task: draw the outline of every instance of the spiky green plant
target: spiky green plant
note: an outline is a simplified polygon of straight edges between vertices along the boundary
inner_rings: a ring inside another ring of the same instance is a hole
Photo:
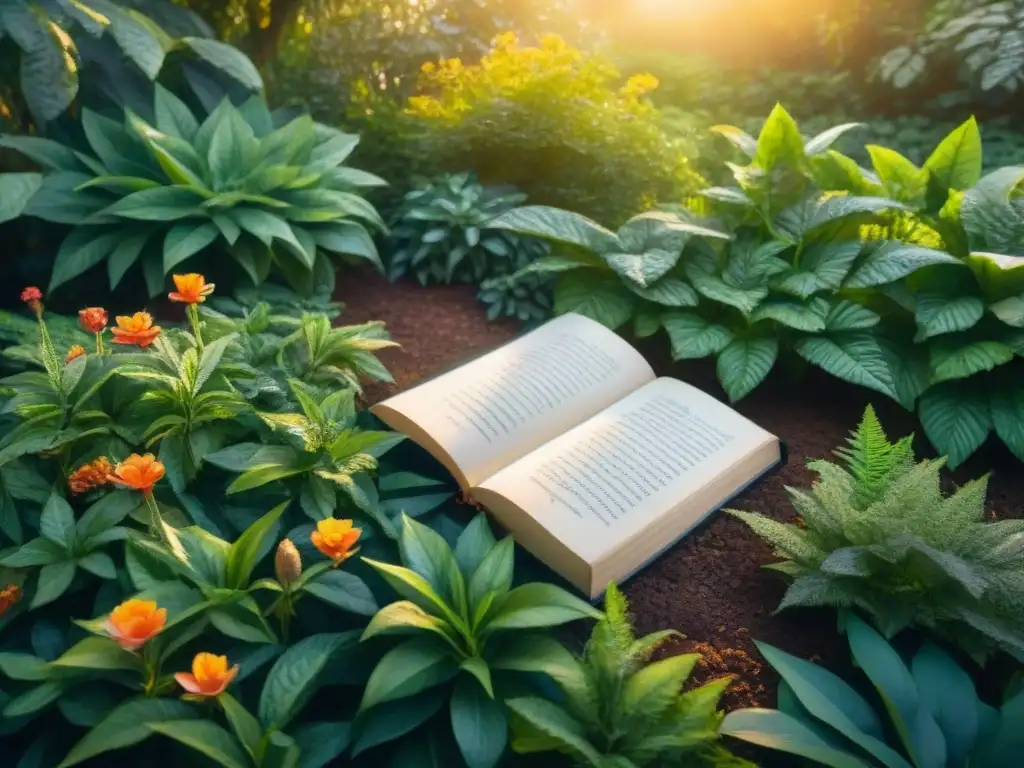
[[[715,709],[731,678],[722,678],[682,694],[681,690],[701,656],[697,654],[678,655],[648,664],[652,653],[677,632],[667,630],[637,638],[631,625],[626,597],[612,584],[605,596],[605,616],[598,622],[576,667],[563,669],[556,678],[566,697],[561,705],[535,697],[516,698],[506,702],[514,714],[512,748],[519,753],[554,751],[569,755],[576,765],[597,768],[615,768],[653,766],[750,766],[716,744],[722,715]]]
[[[765,566],[795,578],[778,609],[806,606],[856,606],[868,614],[888,639],[910,625],[932,629],[975,655],[983,655],[998,646],[1024,659],[1024,520],[986,521],[984,506],[988,476],[970,482],[947,496],[942,493],[940,472],[945,459],[915,462],[909,437],[891,444],[870,405],[847,447],[837,451],[843,464],[816,460],[807,465],[820,476],[809,491],[787,489],[803,524],[784,524],[762,515],[729,510],[775,547],[785,561]]]

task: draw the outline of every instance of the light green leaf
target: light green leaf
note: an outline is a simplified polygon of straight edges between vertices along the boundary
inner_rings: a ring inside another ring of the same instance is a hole
[[[717,371],[718,377],[731,402],[736,402],[746,396],[764,380],[773,367],[778,355],[778,342],[776,338],[733,339],[719,354],[717,361]]]
[[[361,639],[365,641],[371,637],[381,635],[415,634],[421,631],[433,632],[448,640],[446,629],[447,625],[443,620],[429,614],[413,602],[405,600],[392,603],[379,610],[374,616],[364,631]]]
[[[230,45],[206,38],[196,37],[184,37],[181,41],[201,58],[218,70],[222,71],[247,88],[254,91],[263,90],[263,82],[258,70],[250,60],[238,49]]]
[[[38,190],[42,183],[42,175],[37,173],[5,173],[0,176],[0,223],[12,220],[21,215],[31,198]]]
[[[973,116],[946,136],[924,164],[924,169],[928,171],[932,180],[943,190],[965,190],[971,188],[980,180],[982,173],[982,141],[977,122]]]
[[[174,221],[198,214],[199,206],[203,199],[199,191],[189,186],[168,186],[142,190],[128,195],[102,211],[103,214],[144,221]]]
[[[906,277],[921,268],[936,264],[962,264],[959,260],[945,252],[895,241],[888,241],[869,255],[845,282],[846,287],[859,288],[888,284]]]
[[[753,160],[755,165],[763,171],[767,172],[779,165],[798,166],[805,158],[804,143],[796,123],[786,110],[778,103],[772,111],[763,126],[757,141],[757,150]]]
[[[627,322],[632,315],[636,299],[615,276],[588,271],[581,272],[575,271],[562,276],[556,285],[554,301],[556,315],[574,312],[590,318],[613,330]]]
[[[989,371],[1012,360],[1014,356],[1013,350],[1005,344],[995,341],[981,341],[967,342],[955,339],[943,339],[932,342],[930,349],[930,366],[932,383],[967,378],[983,371]]]
[[[728,140],[736,147],[746,154],[751,159],[753,160],[758,151],[758,140],[744,131],[734,126],[728,125],[715,125],[710,128],[711,131],[720,135]]]
[[[826,329],[825,316],[828,310],[828,303],[820,298],[805,302],[783,298],[769,298],[760,304],[751,314],[750,319],[751,323],[766,321],[774,321],[791,328],[811,333],[819,332]]]
[[[460,535],[454,550],[454,557],[467,581],[471,578],[484,558],[498,544],[493,534],[486,513],[477,514]]]
[[[470,607],[474,609],[479,605],[487,593],[494,593],[495,599],[500,598],[508,592],[512,584],[514,568],[514,542],[512,537],[507,537],[490,549],[469,579],[468,594]]]
[[[806,142],[804,149],[805,154],[809,157],[822,153],[828,149],[840,138],[846,133],[851,130],[859,127],[863,127],[867,124],[861,123],[855,123],[851,122],[835,126],[818,134]]]
[[[227,587],[234,589],[243,589],[247,584],[258,559],[264,539],[276,526],[281,515],[290,503],[286,501],[276,507],[251,524],[231,546],[227,560]]]
[[[649,287],[640,287],[629,281],[624,282],[625,286],[637,296],[660,305],[670,307],[696,307],[699,300],[697,293],[690,285],[680,279],[672,277],[663,277]]]
[[[896,395],[891,372],[882,349],[877,340],[867,332],[849,332],[830,337],[816,337],[800,339],[795,344],[796,351],[809,362],[820,367],[837,378],[875,390],[895,399]]]
[[[601,768],[604,764],[602,756],[588,741],[584,726],[563,709],[552,702],[538,698],[524,697],[507,700],[506,704],[513,713],[527,723],[530,730],[524,733],[514,726],[512,744],[514,750],[519,753],[528,753],[536,751],[550,751],[555,744],[559,751],[569,754],[580,764],[594,768]],[[538,741],[544,743],[540,749],[532,748]],[[545,738],[537,739],[531,731],[541,734]]]
[[[549,583],[532,583],[517,587],[496,603],[496,608],[485,626],[485,632],[490,633],[503,630],[556,626],[580,619],[588,618],[595,619],[600,618],[603,614],[591,605],[561,588]]]
[[[588,218],[572,212],[546,206],[524,206],[507,212],[489,222],[488,227],[492,229],[504,229],[579,247],[597,254],[611,253],[621,248],[616,235]]]
[[[361,712],[381,703],[414,695],[451,679],[459,669],[452,657],[452,649],[436,638],[418,638],[405,642],[389,651],[375,667],[367,683],[360,706]]]
[[[727,714],[722,723],[721,734],[773,750],[804,757],[831,768],[870,768],[870,763],[826,741],[813,730],[795,718],[777,710],[761,709],[741,709]],[[905,768],[912,768],[909,764],[904,763]]]
[[[966,330],[976,325],[984,314],[985,309],[983,301],[979,297],[973,296],[952,297],[933,293],[922,293],[917,296],[916,317],[918,331],[915,337],[915,343],[939,335]]]
[[[733,334],[726,327],[712,323],[693,313],[679,312],[668,313],[663,317],[662,324],[671,339],[673,360],[700,358],[718,354],[733,340]]]
[[[144,667],[141,657],[120,647],[117,642],[107,637],[91,636],[80,641],[51,663],[53,667],[102,670],[124,670],[142,672]]]

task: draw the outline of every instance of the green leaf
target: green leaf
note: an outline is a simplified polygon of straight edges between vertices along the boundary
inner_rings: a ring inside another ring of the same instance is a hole
[[[21,215],[31,198],[38,190],[42,183],[42,175],[35,173],[5,173],[0,176],[0,223],[12,220]]]
[[[22,50],[20,65],[20,91],[37,123],[45,123],[56,118],[68,108],[78,92],[78,79],[77,52],[71,38],[58,24],[43,15],[34,19],[41,29],[36,31],[32,46]]]
[[[413,602],[405,600],[392,603],[379,610],[373,617],[362,636],[362,641],[378,635],[416,634],[421,631],[433,632],[451,643],[448,633],[448,625],[445,621],[429,614]]]
[[[155,83],[155,115],[156,127],[165,134],[191,142],[194,138],[199,126],[198,122],[188,107],[178,97],[158,83]]]
[[[240,743],[255,761],[260,749],[260,744],[263,734],[263,730],[258,720],[251,714],[235,699],[229,694],[225,692],[217,696],[217,701],[220,705],[231,728]]]
[[[199,191],[189,186],[169,186],[142,190],[126,196],[106,209],[102,213],[135,220],[152,221],[174,221],[198,214],[199,206],[203,199]]]
[[[433,688],[416,695],[380,704],[361,713],[355,723],[356,737],[352,749],[353,758],[375,746],[396,740],[418,728],[432,718],[448,700],[448,690]]]
[[[961,265],[960,261],[951,255],[942,251],[895,241],[887,241],[869,255],[845,282],[845,287],[860,288],[888,284],[909,276],[919,269],[936,264],[952,264]]]
[[[81,669],[143,671],[143,664],[140,657],[123,649],[113,640],[107,637],[91,636],[80,641],[51,663],[53,667]]]
[[[672,307],[696,307],[699,300],[698,294],[690,285],[680,279],[672,277],[663,277],[649,287],[640,287],[629,281],[623,283],[627,288],[639,297],[663,306]]]
[[[353,645],[358,639],[358,632],[345,632],[341,633],[312,635],[291,646],[276,662],[268,674],[259,703],[259,716],[265,728],[284,729],[299,713],[322,682],[323,671],[339,651]]]
[[[220,726],[210,720],[171,720],[167,721],[149,723],[149,728],[156,733],[163,735],[189,747],[214,761],[223,768],[248,768],[252,764],[235,738]]]
[[[643,722],[648,718],[662,717],[677,701],[684,684],[689,678],[697,662],[701,660],[701,654],[680,654],[648,664],[627,680],[622,691],[621,711],[626,713],[626,721],[642,726]]]
[[[44,565],[39,571],[37,587],[29,608],[35,609],[52,602],[60,597],[70,586],[76,572],[76,563],[69,561]]]
[[[276,643],[278,639],[262,614],[260,607],[252,597],[246,596],[232,602],[212,608],[208,614],[211,624],[220,632],[230,637],[251,643]]]
[[[89,227],[81,227],[74,229],[62,243],[55,259],[48,292],[51,292],[61,285],[82,274],[111,255],[115,251],[124,233],[104,231]]]
[[[184,37],[181,41],[201,58],[218,70],[223,72],[248,89],[255,91],[263,90],[263,82],[258,70],[250,60],[238,49],[230,45],[206,38],[196,37]]]
[[[504,630],[555,626],[584,618],[599,619],[603,614],[591,605],[561,588],[549,583],[530,583],[515,588],[499,601],[491,619],[486,624],[485,631],[489,633]]]
[[[865,127],[865,123],[855,123],[851,122],[835,126],[818,134],[806,142],[804,149],[805,154],[809,157],[822,153],[828,149],[844,134],[853,129],[860,127]]]
[[[156,80],[164,62],[165,52],[161,41],[151,28],[155,26],[149,18],[132,9],[110,8],[109,25],[110,33],[126,56],[151,80]]]
[[[451,722],[456,741],[468,768],[494,768],[501,759],[507,743],[508,723],[501,705],[488,695],[475,679],[463,676],[458,679],[451,701]]]
[[[373,239],[363,226],[357,222],[338,221],[322,227],[318,227],[312,230],[312,236],[317,246],[333,253],[346,254],[362,257],[375,266],[378,270],[383,271],[383,265]]]
[[[849,242],[816,244],[804,251],[799,267],[784,275],[780,275],[775,284],[778,290],[805,299],[816,293],[824,291],[834,291],[840,287],[850,268],[859,254],[861,246],[859,242]]]
[[[180,701],[139,697],[123,703],[107,714],[100,723],[87,733],[67,755],[58,768],[66,768],[105,753],[132,746],[151,736],[150,724],[172,720],[176,721],[199,716],[200,711]]]
[[[0,565],[12,568],[22,568],[32,566],[43,566],[67,559],[68,553],[61,546],[47,539],[40,537],[23,545],[15,551],[0,558]]]
[[[825,316],[828,310],[827,302],[820,298],[807,302],[784,298],[769,298],[760,304],[751,314],[750,319],[751,323],[766,321],[774,321],[791,328],[811,333],[823,331],[826,327]]]
[[[265,537],[275,528],[280,517],[290,502],[286,501],[279,505],[250,525],[231,546],[227,560],[227,586],[232,589],[243,589],[248,584],[253,570],[257,563]]]
[[[168,231],[164,241],[163,250],[163,269],[165,274],[171,273],[179,264],[208,246],[219,237],[220,231],[212,221],[201,223],[189,221],[177,224]]]
[[[406,566],[423,577],[440,596],[447,592],[449,570],[455,566],[452,550],[444,539],[430,528],[403,514],[399,542],[402,561]]]
[[[514,542],[512,537],[507,537],[490,549],[471,576],[468,585],[468,598],[471,609],[476,610],[488,593],[493,593],[496,600],[508,593],[512,584],[514,572]]]
[[[507,700],[506,704],[516,717],[527,723],[530,730],[540,734],[545,738],[537,740],[532,733],[523,734],[520,728],[513,724],[513,749],[519,753],[527,753],[537,751],[550,751],[554,746],[558,751],[571,755],[578,763],[595,768],[601,768],[604,764],[602,756],[588,740],[584,726],[563,709],[552,702],[537,698],[525,697]],[[544,745],[538,750],[530,746],[539,740]]]
[[[799,166],[805,158],[803,138],[795,121],[781,105],[777,104],[772,111],[763,126],[757,141],[757,150],[752,161],[761,171],[769,171],[779,165]]]
[[[673,360],[700,358],[719,354],[733,339],[733,334],[724,326],[712,323],[693,313],[685,312],[673,312],[665,314],[661,322],[671,340]]]
[[[891,372],[883,352],[876,339],[866,332],[849,332],[833,337],[816,337],[800,339],[795,344],[796,351],[809,362],[820,367],[837,378],[875,390],[895,399],[896,395]]]
[[[999,437],[1018,458],[1024,457],[1024,388],[1014,385],[1005,385],[995,388],[991,394],[990,405],[992,422]]]
[[[486,692],[489,697],[494,698],[494,692],[490,669],[486,661],[482,658],[478,656],[472,656],[463,660],[460,666],[460,670],[464,671],[473,676]]]
[[[111,290],[115,289],[120,283],[127,271],[138,261],[143,249],[153,234],[152,230],[147,228],[123,234],[122,238],[107,259],[107,267]]]
[[[912,661],[912,675],[923,705],[928,708],[940,729],[945,741],[947,753],[947,765],[965,765],[978,736],[980,725],[978,698],[971,678],[949,655],[929,641],[915,655]]]
[[[571,272],[561,277],[556,284],[554,302],[556,315],[574,312],[592,319],[613,330],[624,324],[631,318],[636,302],[634,295],[624,288],[621,282],[614,276],[590,270]]]
[[[12,718],[26,717],[40,712],[58,699],[64,692],[65,688],[64,684],[58,681],[48,681],[28,689],[19,695],[6,701],[2,711],[4,718]]]
[[[1014,296],[995,302],[988,307],[989,311],[1005,324],[1015,328],[1024,328],[1024,295]]]
[[[349,746],[351,739],[351,724],[346,722],[318,722],[304,724],[293,729],[293,736],[299,748],[300,758],[296,768],[322,768],[341,756]]]
[[[694,262],[688,262],[684,267],[686,274],[698,293],[711,300],[729,306],[734,307],[744,314],[750,314],[768,294],[768,287],[762,287],[743,289],[731,285],[717,275],[707,271]]]
[[[498,543],[493,534],[486,514],[482,513],[475,516],[458,538],[454,551],[454,557],[465,578],[469,581],[483,560]]]
[[[946,456],[950,467],[956,468],[984,443],[993,426],[988,400],[983,393],[975,392],[968,388],[952,384],[929,388],[920,398],[918,413],[926,435],[939,454]]]
[[[357,576],[340,570],[331,570],[304,585],[303,591],[325,602],[352,613],[364,616],[374,616],[379,609],[373,594],[364,581]]]
[[[918,331],[914,342],[919,342],[931,337],[943,334],[966,330],[977,324],[984,314],[985,309],[983,301],[979,297],[973,296],[950,297],[940,294],[922,293],[917,296],[916,305],[916,319]]]
[[[524,206],[504,213],[488,223],[488,228],[510,230],[521,234],[544,238],[556,242],[576,246],[591,252],[600,254],[611,253],[620,249],[620,243],[616,235],[593,221],[581,215],[556,208],[545,206]]]
[[[721,734],[770,749],[804,757],[831,768],[870,768],[870,763],[826,741],[814,730],[792,716],[776,710],[760,709],[742,709],[728,713],[722,722]],[[913,768],[904,761],[902,767]]]
[[[932,383],[967,378],[983,371],[989,371],[1012,360],[1014,356],[1013,350],[1005,344],[995,341],[984,341],[964,342],[957,339],[942,339],[932,343],[930,350],[930,366]]]
[[[744,131],[734,126],[728,125],[713,125],[709,130],[722,136],[747,155],[750,159],[754,158],[758,151],[758,140]]]
[[[971,188],[980,180],[982,173],[982,144],[980,132],[975,118],[971,117],[947,136],[943,140],[924,164],[924,169],[928,171],[932,180],[943,190],[965,190]]]
[[[846,300],[840,300],[830,308],[825,318],[825,330],[832,332],[866,330],[879,324],[881,318],[877,314],[863,306],[854,302]]]
[[[778,342],[776,338],[738,339],[732,341],[719,354],[717,362],[718,377],[731,402],[735,402],[746,396],[764,380],[773,367],[778,355]]]
[[[69,552],[74,546],[76,538],[75,534],[76,524],[73,511],[68,503],[57,493],[53,491],[41,513],[39,530],[42,536],[59,545]]]
[[[418,638],[404,642],[389,651],[375,667],[367,683],[360,706],[361,712],[381,703],[414,695],[451,679],[459,669],[452,658],[452,649],[435,638]]]
[[[923,196],[928,174],[896,151],[888,148],[876,145],[868,145],[866,148],[871,158],[874,170],[890,192],[899,199],[906,201],[915,200]]]

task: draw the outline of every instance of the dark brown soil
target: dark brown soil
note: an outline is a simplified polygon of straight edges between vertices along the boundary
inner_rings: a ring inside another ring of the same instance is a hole
[[[678,544],[625,585],[640,634],[672,628],[687,636],[670,644],[661,653],[703,652],[704,659],[695,676],[699,682],[733,674],[736,680],[726,698],[727,708],[773,705],[777,678],[758,653],[753,640],[765,641],[804,658],[819,660],[834,668],[848,665],[847,644],[836,636],[834,611],[795,611],[773,616],[786,584],[760,567],[773,560],[771,549],[740,522],[724,514],[716,514],[710,523]],[[375,386],[366,393],[374,402],[514,337],[520,329],[512,322],[489,323],[470,286],[421,287],[413,283],[390,284],[370,274],[350,279],[337,296],[348,305],[341,319],[345,324],[382,319],[402,348],[383,352],[380,357],[395,377],[395,386]],[[732,507],[763,513],[785,521],[795,518],[784,486],[808,486],[813,476],[806,468],[806,461],[828,457],[857,423],[867,402],[873,402],[891,435],[904,435],[916,429],[914,417],[886,399],[811,371],[798,381],[778,370],[735,409],[787,442],[790,462],[730,503]],[[990,510],[1000,517],[1024,518],[1024,486],[1015,480],[1021,464],[999,448],[982,452],[949,479],[957,483],[996,469],[989,495]],[[668,363],[666,339],[657,338],[641,347],[660,374],[684,379],[723,399],[712,369],[703,364],[691,365]],[[929,455],[930,448],[920,440],[919,455]]]

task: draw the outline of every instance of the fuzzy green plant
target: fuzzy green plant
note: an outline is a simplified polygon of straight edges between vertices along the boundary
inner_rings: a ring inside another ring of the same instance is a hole
[[[654,650],[679,633],[669,630],[637,638],[632,628],[625,596],[612,583],[605,596],[605,615],[597,624],[580,659],[556,678],[565,698],[559,703],[535,697],[520,697],[507,702],[512,711],[513,749],[518,753],[558,752],[569,756],[574,765],[595,768],[617,768],[653,766],[751,766],[717,745],[721,717],[716,705],[732,679],[727,677],[681,692],[701,654],[681,654],[648,664]]]
[[[979,656],[998,647],[1024,659],[1024,547],[1024,520],[988,521],[985,512],[987,476],[966,484],[948,496],[943,493],[940,473],[944,459],[915,462],[909,437],[892,444],[888,439],[871,407],[845,447],[837,452],[842,462],[814,461],[808,465],[819,477],[810,490],[787,489],[802,523],[785,524],[763,515],[729,510],[771,544],[784,561],[767,566],[794,579],[778,609],[808,606],[858,607],[867,613],[887,638],[912,625],[933,631]]]

